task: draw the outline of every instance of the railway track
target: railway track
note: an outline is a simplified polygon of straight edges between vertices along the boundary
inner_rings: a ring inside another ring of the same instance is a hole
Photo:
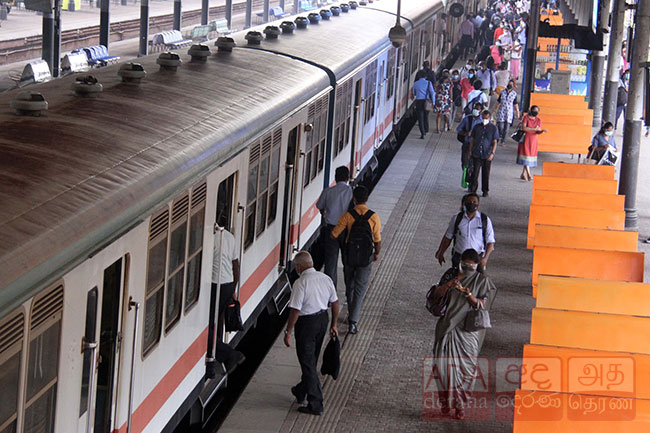
[[[42,34],[28,37],[0,41],[0,65],[8,64],[34,58],[41,57]],[[99,44],[99,25],[81,28],[63,31],[61,35],[61,53],[78,48]],[[110,41],[112,42],[135,38],[139,37],[139,18],[110,23]],[[171,29],[173,25],[173,13],[149,18],[149,32],[152,34]],[[201,9],[197,9],[182,12],[182,24],[186,26],[200,23],[201,15]],[[209,20],[225,17],[225,4],[209,8]],[[245,12],[246,3],[233,3],[233,15]],[[264,0],[253,0],[253,9],[263,8]]]

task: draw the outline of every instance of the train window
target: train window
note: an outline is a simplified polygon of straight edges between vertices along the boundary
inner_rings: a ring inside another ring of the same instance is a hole
[[[393,95],[394,91],[396,70],[395,69],[396,57],[397,49],[391,48],[388,55],[388,66],[386,72],[386,78],[387,82],[386,91],[386,100],[389,100]]]
[[[167,270],[167,280],[165,302],[165,331],[168,331],[178,320],[180,316],[184,287],[185,266],[188,232],[189,194],[186,194],[172,202],[172,217]]]
[[[418,60],[418,56],[420,48],[420,39],[421,31],[416,31],[418,32],[414,32],[414,38],[413,45],[411,51],[411,74],[415,73],[418,69],[419,62]]]
[[[307,186],[323,168],[323,164],[320,164],[321,147],[325,146],[325,141],[327,134],[327,116],[329,99],[329,95],[325,95],[314,103],[310,105],[308,115],[308,120],[313,126],[312,131],[307,132],[305,151],[305,164],[303,185]],[[324,156],[324,148],[322,154]]]
[[[408,80],[410,75],[408,72],[408,60],[410,56],[410,49],[409,45],[410,39],[410,35],[408,35],[405,41],[400,49],[401,55],[401,66],[403,73],[403,83],[406,83]]]
[[[162,210],[151,218],[149,234],[149,245],[147,271],[147,282],[144,311],[144,328],[142,350],[144,357],[153,348],[160,338],[162,314],[163,296],[163,291],[165,280],[165,267],[167,259],[167,244],[169,224],[169,210],[167,206]]]
[[[24,409],[23,432],[47,432],[54,431],[54,426],[56,406],[57,376],[58,369],[61,322],[63,303],[63,286],[57,286],[34,301],[30,318],[30,330],[27,361],[25,398]]]
[[[256,142],[251,146],[250,155],[248,179],[247,200],[244,235],[244,247],[246,248],[252,244],[255,236],[256,206],[259,165],[259,143]]]
[[[273,134],[273,146],[271,158],[269,197],[267,225],[271,224],[275,220],[277,213],[278,190],[280,158],[282,139],[282,128],[280,127],[275,130]]]
[[[17,425],[19,386],[24,330],[24,315],[20,313],[12,316],[3,323],[0,327],[0,391],[0,431],[2,432],[15,432]]]
[[[374,117],[375,111],[376,92],[377,82],[377,67],[378,63],[376,59],[367,67],[366,71],[365,108],[364,124],[366,124]]]
[[[98,289],[95,287],[87,293],[87,301],[85,323],[84,341],[87,343],[95,342],[96,336],[97,311],[98,301]],[[80,398],[79,416],[82,416],[88,409],[90,379],[93,359],[93,348],[86,348],[83,352],[82,375]]]
[[[189,235],[187,259],[187,268],[184,310],[187,311],[191,306],[195,304],[199,296],[203,241],[203,235],[205,215],[205,206],[207,190],[206,182],[192,189],[191,206],[191,215],[189,223]]]
[[[269,134],[262,139],[262,148],[260,166],[260,170],[257,201],[257,206],[256,235],[259,236],[265,229],[267,220],[268,198],[269,175],[271,150],[272,150],[272,135]]]

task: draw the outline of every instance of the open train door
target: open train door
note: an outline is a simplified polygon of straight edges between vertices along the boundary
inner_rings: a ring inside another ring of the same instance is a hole
[[[289,131],[287,141],[285,166],[285,175],[282,214],[282,224],[280,248],[280,267],[288,271],[295,251],[299,249],[299,239],[301,216],[300,211],[302,192],[301,165],[301,161],[303,154],[300,143],[301,139],[301,130],[303,125],[302,124],[295,127]]]
[[[353,120],[352,137],[350,161],[350,179],[355,179],[357,172],[357,165],[360,164],[360,144],[361,140],[360,135],[362,91],[363,91],[363,79],[361,78],[355,82],[354,91],[354,105]]]

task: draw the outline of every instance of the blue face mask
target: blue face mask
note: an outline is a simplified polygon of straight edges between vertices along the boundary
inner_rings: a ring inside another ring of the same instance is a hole
[[[474,74],[470,73],[468,74],[468,78],[470,78],[470,79],[474,77]]]
[[[608,136],[612,136],[614,132],[615,131],[609,130],[607,131],[605,131],[605,135]]]

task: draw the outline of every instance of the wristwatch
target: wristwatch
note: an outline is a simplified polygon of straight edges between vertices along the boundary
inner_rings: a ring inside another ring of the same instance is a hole
[[[286,329],[284,330],[284,334],[288,336],[288,335],[292,334]]]

